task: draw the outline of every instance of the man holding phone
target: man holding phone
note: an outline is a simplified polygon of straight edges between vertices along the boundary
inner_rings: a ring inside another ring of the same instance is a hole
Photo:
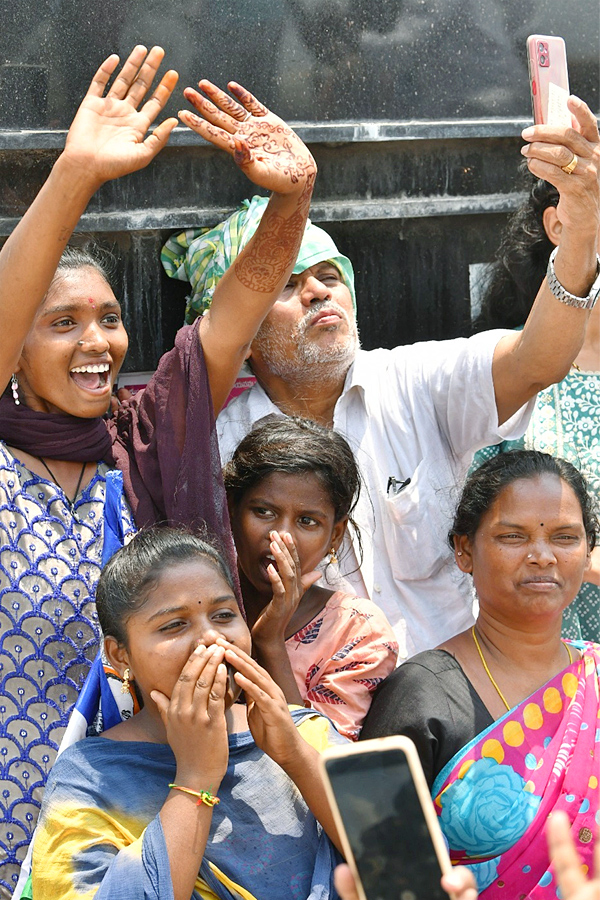
[[[364,480],[363,494],[354,515],[362,536],[362,556],[357,543],[340,555],[340,569],[359,596],[367,596],[382,608],[395,631],[400,649],[400,661],[469,627],[473,622],[469,580],[459,575],[446,543],[456,487],[464,478],[476,448],[523,434],[536,392],[564,377],[583,342],[590,304],[597,290],[598,260],[600,140],[596,119],[583,101],[570,97],[569,104],[578,129],[536,126],[523,132],[530,171],[558,187],[564,234],[553,265],[551,281],[544,281],[523,332],[490,332],[470,338],[369,351],[360,350],[355,318],[352,269],[330,240],[320,249],[303,246],[291,279],[262,325],[251,347],[249,362],[259,383],[233,400],[219,415],[217,427],[223,461],[229,459],[241,439],[255,424],[270,415],[302,415],[334,428],[345,436],[356,455]]]

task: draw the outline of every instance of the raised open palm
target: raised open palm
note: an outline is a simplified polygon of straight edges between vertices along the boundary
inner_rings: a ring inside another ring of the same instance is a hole
[[[138,170],[147,165],[166,143],[171,132],[178,124],[177,119],[171,118],[161,123],[147,136],[148,129],[167,102],[178,80],[177,72],[170,70],[165,73],[150,98],[139,108],[150,87],[164,56],[163,48],[155,47],[149,51],[141,45],[134,48],[107,92],[106,88],[119,63],[119,57],[113,54],[104,61],[96,73],[69,130],[64,153],[73,161],[78,162],[89,176],[101,183]]]
[[[254,183],[271,191],[283,194],[301,192],[307,185],[311,186],[316,172],[315,162],[307,147],[286,123],[270,111],[249,92],[235,82],[229,82],[228,87],[236,99],[232,98],[209,81],[201,80],[199,86],[209,100],[193,88],[185,88],[184,95],[200,114],[202,118],[187,110],[180,111],[179,116],[186,125],[210,142],[231,154],[237,164]]]

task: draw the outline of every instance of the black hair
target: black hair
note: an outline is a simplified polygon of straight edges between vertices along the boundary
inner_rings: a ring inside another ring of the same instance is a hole
[[[83,268],[92,268],[101,276],[112,290],[116,264],[116,260],[113,254],[107,249],[91,241],[87,241],[82,247],[69,245],[65,248],[61,256],[48,293],[65,277],[70,273]]]
[[[590,550],[595,547],[600,531],[600,524],[595,503],[584,477],[569,461],[536,450],[513,450],[494,456],[472,472],[465,483],[455,514],[453,524],[448,536],[450,546],[454,549],[454,537],[465,535],[472,539],[478,530],[482,518],[506,486],[517,480],[536,478],[547,474],[556,476],[572,488],[580,504],[585,532]]]
[[[474,330],[479,331],[494,328],[514,328],[524,324],[545,276],[549,257],[554,247],[545,230],[543,222],[544,211],[551,206],[557,207],[559,199],[558,191],[553,185],[541,179],[533,179],[527,170],[527,185],[529,192],[527,200],[510,218],[486,280],[487,285],[480,312],[474,324]]]
[[[347,517],[355,529],[360,549],[360,535],[352,517],[360,493],[361,479],[357,464],[349,444],[338,432],[301,417],[278,417],[265,422],[246,435],[237,447],[231,460],[224,466],[224,481],[230,503],[234,509],[248,490],[275,472],[294,474],[311,472],[316,476],[328,495],[334,508],[335,523]]]
[[[193,533],[180,529],[165,527],[154,527],[137,533],[130,542],[114,554],[101,573],[96,592],[96,602],[98,615],[103,634],[112,636],[121,644],[127,645],[126,626],[129,617],[143,606],[150,590],[154,587],[167,567],[195,559],[200,559],[212,565],[234,591],[233,580],[222,555],[212,544]]]

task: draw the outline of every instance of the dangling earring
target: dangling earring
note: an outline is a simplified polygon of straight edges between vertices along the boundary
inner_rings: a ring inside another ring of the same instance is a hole
[[[336,551],[334,547],[332,546],[330,550],[329,559],[329,564],[332,565],[337,565],[338,563],[338,559]]]
[[[130,669],[128,666],[124,671],[122,679],[121,692],[124,694],[129,693],[130,687],[129,688],[130,676]]]
[[[13,397],[14,403],[17,407],[20,403],[18,392],[19,385],[15,374],[13,373],[11,376],[11,389]]]

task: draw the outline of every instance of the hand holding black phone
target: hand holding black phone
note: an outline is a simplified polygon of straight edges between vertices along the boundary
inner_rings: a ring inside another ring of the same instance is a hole
[[[448,894],[441,888],[440,877],[451,870],[451,864],[415,746],[410,739],[402,736],[393,736],[329,749],[321,757],[327,792],[348,863],[353,871],[361,900],[448,900]]]

